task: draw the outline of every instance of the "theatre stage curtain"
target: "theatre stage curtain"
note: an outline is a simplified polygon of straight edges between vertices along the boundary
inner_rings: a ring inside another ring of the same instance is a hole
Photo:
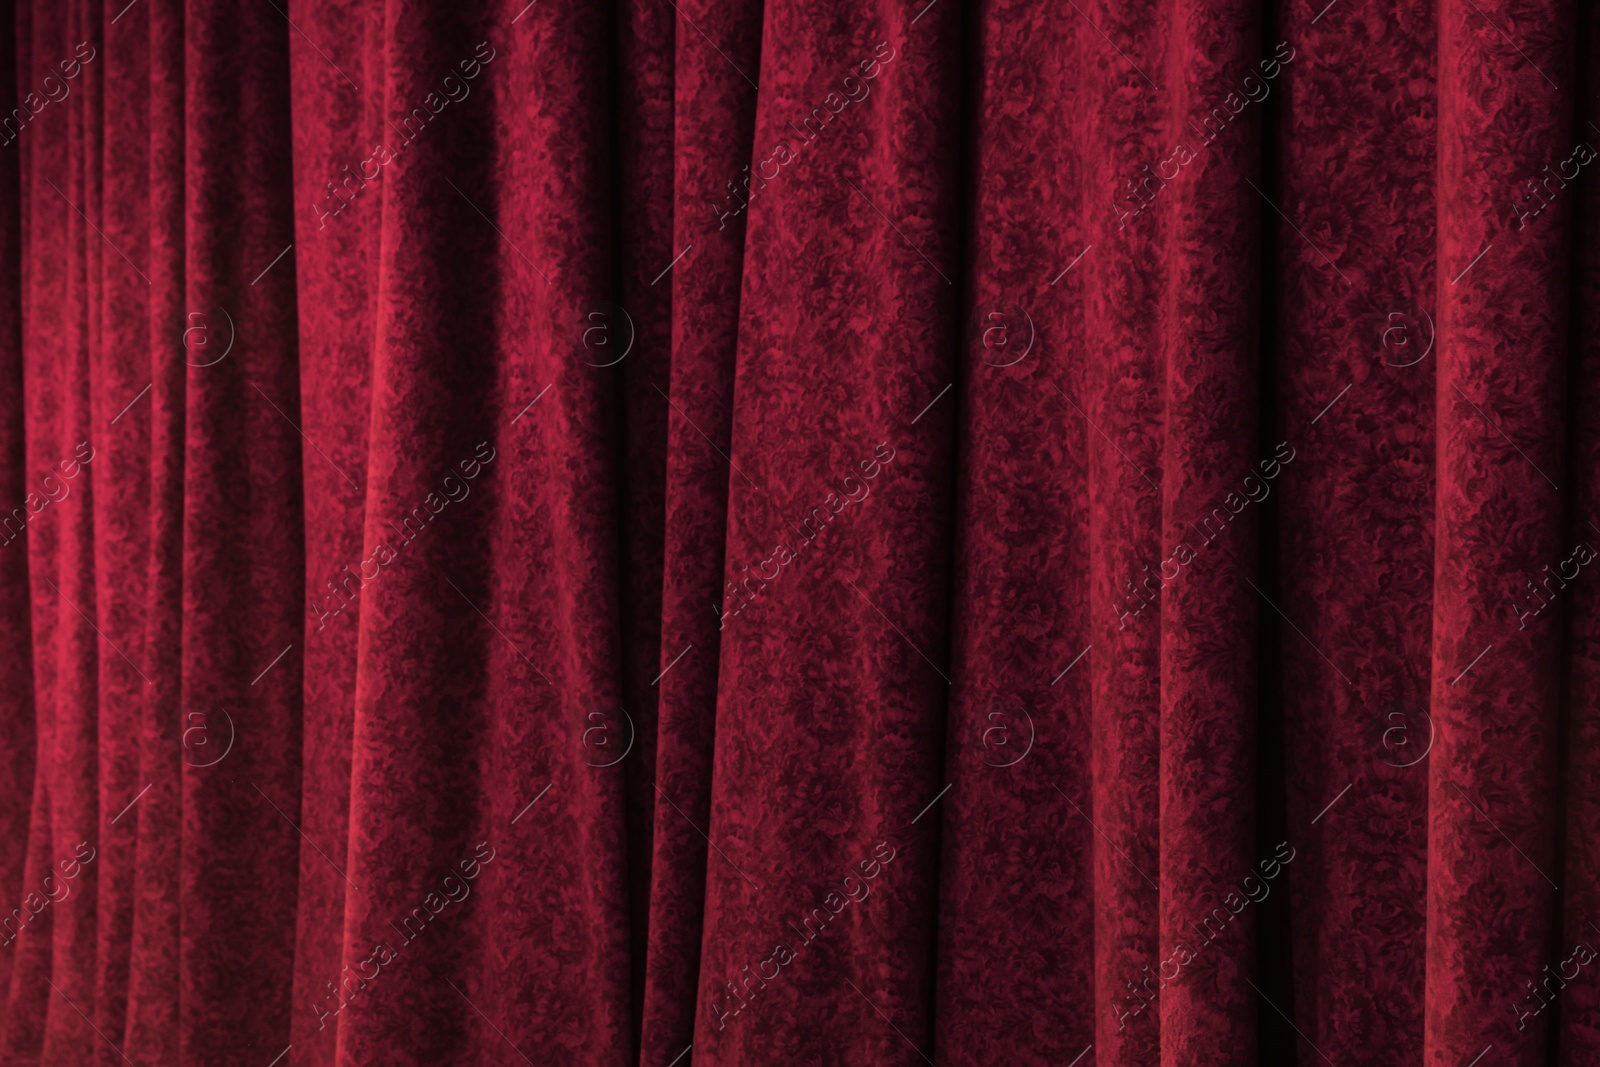
[[[1237,0],[535,0],[17,0],[0,5],[8,110],[0,126],[0,1054],[4,1065],[830,1065],[1584,1067],[1599,1062],[1600,540],[1595,18],[1572,0],[1241,3]]]

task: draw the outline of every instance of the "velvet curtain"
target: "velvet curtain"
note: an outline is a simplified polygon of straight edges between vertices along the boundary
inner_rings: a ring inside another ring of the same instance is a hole
[[[1578,3],[916,0],[464,0],[448,5],[402,0],[0,0],[0,72],[17,99],[0,124],[0,1061],[8,1065],[846,1065],[1588,1065],[1600,1061],[1600,579],[1594,574],[1600,384],[1595,19]]]

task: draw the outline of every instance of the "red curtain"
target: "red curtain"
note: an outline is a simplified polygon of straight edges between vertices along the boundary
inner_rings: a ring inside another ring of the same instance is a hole
[[[691,0],[2,1],[0,64],[17,97],[0,126],[0,1063],[19,1065],[874,1065],[1592,1065],[1600,1061],[1600,579],[1596,573],[1600,373],[1593,8],[1522,0],[1356,3]]]

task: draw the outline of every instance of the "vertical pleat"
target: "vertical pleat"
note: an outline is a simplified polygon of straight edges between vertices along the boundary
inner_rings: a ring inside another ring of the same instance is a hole
[[[617,204],[616,297],[628,314],[614,326],[618,345],[629,332],[632,351],[615,368],[581,368],[582,372],[614,378],[621,391],[616,419],[619,475],[616,493],[620,534],[619,580],[623,694],[633,717],[637,757],[618,766],[627,779],[627,860],[629,877],[631,1042],[638,1048],[647,971],[658,738],[658,677],[666,662],[661,658],[667,449],[670,408],[662,399],[670,384],[672,290],[658,274],[674,254],[674,9],[656,0],[632,0],[618,5],[615,30],[616,160],[610,192]],[[589,339],[596,321],[585,316],[580,320]]]
[[[1561,612],[1528,618],[1561,584],[1540,585],[1572,553],[1564,537],[1562,493],[1573,488],[1563,461],[1566,372],[1567,232],[1573,198],[1543,186],[1548,205],[1525,185],[1572,152],[1572,87],[1574,10],[1570,4],[1511,4],[1488,10],[1448,0],[1440,6],[1438,227],[1439,359],[1436,390],[1438,450],[1431,699],[1438,737],[1430,757],[1425,1059],[1430,1063],[1466,1063],[1493,1045],[1498,1063],[1530,1065],[1544,1062],[1550,1016],[1525,1025],[1510,1008],[1553,958],[1558,883],[1554,857]]]
[[[147,41],[150,73],[148,170],[149,226],[145,271],[149,279],[148,338],[144,347],[150,390],[129,408],[121,421],[134,420],[149,440],[148,560],[144,646],[149,680],[141,703],[139,800],[121,819],[136,826],[137,848],[128,1007],[123,1054],[141,1067],[178,1063],[180,1012],[180,868],[182,852],[182,780],[185,749],[227,744],[235,730],[222,730],[228,719],[203,711],[198,719],[186,719],[182,703],[186,380],[187,372],[186,257],[183,9],[181,0],[151,0],[128,10],[115,25],[116,32]]]
[[[608,290],[613,268],[605,176],[613,155],[605,110],[609,24],[593,9],[507,4],[461,17],[395,4],[386,12],[384,114],[398,117],[401,157],[385,180],[379,257],[366,540],[393,550],[379,580],[362,590],[344,960],[366,975],[376,944],[391,958],[340,1017],[339,1062],[474,1063],[492,1055],[555,1053],[617,1064],[629,1055],[627,879],[622,779],[586,767],[580,741],[590,710],[618,707],[620,662],[614,382],[574,366],[585,304]],[[475,69],[473,95],[444,109],[429,101],[447,71]]]
[[[493,834],[504,838],[506,865],[489,885],[482,981],[489,1000],[482,1008],[518,1049],[612,1065],[633,1058],[636,1015],[628,1001],[636,932],[629,929],[629,860],[627,786],[635,789],[634,819],[648,815],[635,767],[599,768],[587,731],[601,723],[622,743],[617,711],[650,660],[654,638],[623,615],[655,600],[650,567],[648,540],[618,529],[619,491],[629,475],[660,477],[653,457],[614,452],[622,422],[661,359],[661,305],[639,300],[642,371],[624,374],[624,389],[582,357],[596,294],[637,292],[641,264],[617,255],[617,222],[606,208],[627,192],[617,188],[617,130],[593,103],[617,78],[605,59],[619,25],[594,8],[539,5],[517,22],[493,97],[496,146],[485,162],[483,178],[505,233],[528,259],[497,240],[493,256],[502,289],[489,318],[499,338],[494,396],[505,466],[484,548],[493,565],[484,612],[497,618],[508,640],[491,644],[491,677],[499,679],[489,813]],[[659,248],[661,187],[629,211],[632,226]],[[639,118],[661,106],[660,87],[638,71],[621,80],[643,94],[629,100]],[[623,131],[637,162],[651,158],[642,127]],[[502,26],[526,5],[512,0],[496,8]],[[475,1028],[486,1048],[499,1040],[481,1022]],[[623,573],[647,588],[624,593]],[[653,424],[635,443],[647,450]]]
[[[616,224],[599,205],[613,203],[617,151],[612,128],[591,104],[610,73],[603,59],[617,29],[592,8],[538,8],[520,21],[495,98],[498,142],[484,175],[499,204],[501,225],[539,270],[500,243],[494,254],[504,285],[493,315],[498,335],[511,338],[529,322],[534,328],[501,351],[496,393],[507,458],[503,485],[486,546],[497,562],[487,614],[503,614],[506,637],[545,671],[541,678],[503,641],[493,646],[494,673],[504,678],[508,709],[495,720],[496,759],[489,812],[506,841],[507,864],[491,887],[483,979],[490,998],[485,1010],[520,1050],[552,1049],[611,1065],[634,1055],[628,987],[632,973],[624,780],[612,770],[594,767],[585,732],[602,721],[620,736],[616,711],[627,698],[623,662],[639,662],[622,644],[629,601],[620,586],[626,537],[616,527],[624,459],[612,451],[626,404],[613,377],[598,374],[579,358],[595,293],[628,293],[637,282],[627,270],[617,290]],[[659,338],[658,310],[643,305],[643,328]],[[525,5],[516,0],[499,8],[501,24]],[[649,457],[629,456],[633,469],[648,469]],[[492,1031],[477,1027],[486,1045],[497,1040]],[[532,914],[521,903],[531,898],[543,902]]]
[[[303,636],[302,447],[296,341],[295,262],[284,250],[294,240],[287,49],[290,26],[269,4],[227,11],[193,0],[186,14],[186,205],[185,321],[191,329],[200,314],[211,332],[205,359],[187,359],[183,557],[182,708],[184,725],[232,721],[236,751],[220,764],[185,759],[180,897],[180,1065],[208,1064],[233,1058],[277,1056],[287,1046],[300,852],[301,710],[298,657],[271,666],[280,652]],[[236,344],[220,363],[209,352],[231,322]]]
[[[35,741],[31,779],[16,783],[27,790],[25,817],[18,819],[19,841],[25,842],[15,862],[19,876],[13,897],[5,904],[9,945],[3,950],[10,955],[2,1057],[18,1064],[37,1064],[43,1037],[48,988],[39,980],[49,964],[51,918],[47,907],[35,914],[36,887],[50,870],[48,827],[48,784],[52,769],[49,705],[36,667],[46,635],[35,628],[39,618],[34,535],[26,531],[37,516],[27,494],[39,495],[34,434],[36,374],[28,353],[36,346],[37,287],[19,265],[17,290],[18,340],[15,421],[9,424],[17,438],[16,494],[7,516],[13,522],[4,528],[12,551],[23,558],[16,571],[28,584],[18,603],[29,612],[23,622],[31,641],[17,644],[16,657],[27,656],[16,669],[27,678],[33,701],[18,710],[31,714],[33,728],[20,734]],[[15,154],[19,259],[34,256],[33,234],[39,230],[38,204],[30,195],[38,183],[34,175],[34,143],[41,131],[36,124],[22,127],[5,149]],[[14,15],[15,85],[21,111],[28,110],[24,77],[37,50],[32,4],[24,4]]]
[[[103,1065],[122,1063],[121,1038],[126,1027],[138,845],[138,821],[122,813],[149,781],[140,776],[140,738],[144,704],[155,688],[146,651],[151,476],[148,392],[152,385],[148,353],[151,282],[148,270],[149,67],[144,20],[123,19],[98,27],[93,41],[102,54],[82,69],[81,80],[96,93],[85,98],[98,112],[91,120],[105,138],[90,163],[101,184],[102,245],[95,282],[99,326],[91,351],[91,433],[96,453],[95,531],[96,617],[109,647],[99,662],[99,882],[95,1028],[118,1040],[96,1042],[96,1062]],[[116,17],[119,7],[101,16]]]
[[[531,1061],[649,1067],[767,1063],[1187,1066],[1287,1061],[1394,1065],[1589,1064],[1597,1050],[1596,985],[1565,973],[1596,937],[1596,586],[1595,206],[1592,15],[1567,3],[1247,4],[1242,0],[876,5],[661,0],[214,4],[206,0],[0,2],[0,74],[19,102],[0,127],[0,737],[0,1060],[9,1065],[425,1065]]]
[[[733,1064],[772,1056],[849,1064],[921,1062],[932,1036],[930,988],[939,813],[923,812],[943,791],[940,743],[949,683],[946,631],[953,424],[958,404],[949,396],[957,327],[957,173],[935,165],[958,152],[959,11],[942,6],[913,25],[911,8],[835,9],[780,3],[766,5],[753,160],[764,176],[749,194],[732,439],[725,577],[738,591],[724,602],[706,896],[694,1053],[698,1064]]]
[[[966,228],[971,266],[960,377],[957,530],[952,608],[952,697],[946,734],[939,916],[935,1060],[962,1063],[1066,1064],[1097,1043],[1100,1063],[1116,1063],[1096,1029],[1101,1014],[1090,996],[1100,940],[1095,933],[1094,828],[1085,817],[1091,811],[1089,690],[1094,624],[1088,614],[1087,453],[1098,438],[1071,405],[1082,405],[1086,347],[1081,339],[1088,222],[1079,206],[1081,181],[1094,170],[1079,160],[1072,128],[1052,126],[1042,135],[1024,117],[1026,107],[1066,119],[1093,86],[1070,63],[1079,27],[1027,4],[996,4],[967,14],[975,87],[963,151],[975,154]],[[984,978],[998,967],[1010,976],[1002,996]],[[1152,921],[1154,900],[1143,902]]]
[[[730,610],[723,577],[728,487],[737,476],[729,463],[746,213],[736,206],[759,194],[760,181],[742,169],[751,164],[756,90],[746,79],[760,78],[760,3],[704,5],[685,1],[673,23],[673,231],[667,254],[650,266],[653,287],[671,286],[671,377],[652,395],[668,417],[660,663],[649,931],[640,1062],[666,1064],[688,1050],[694,1039],[706,871],[709,852],[703,830],[709,824],[712,784],[711,767],[723,613]],[[593,734],[593,763],[604,764],[617,757],[626,733],[626,722]],[[599,364],[611,359],[597,344],[584,357]]]
[[[1167,153],[1161,119],[1173,89],[1163,70],[1171,13],[1160,3],[1140,6],[1087,5],[1073,15],[1078,50],[1089,61],[1081,76],[1088,101],[1074,129],[1084,154],[1082,260],[1056,285],[1082,285],[1086,370],[1076,397],[1058,385],[1053,401],[1067,406],[1088,455],[1089,624],[1086,657],[1075,670],[1087,672],[1092,711],[1088,730],[1092,797],[1071,797],[1073,824],[1088,824],[1094,865],[1094,1036],[1105,1063],[1154,1066],[1160,1053],[1165,993],[1158,978],[1160,958],[1172,951],[1171,937],[1159,938],[1157,884],[1162,883],[1161,778],[1162,621],[1166,609],[1160,574],[1165,390],[1161,387],[1167,272],[1165,244],[1173,198],[1141,211],[1130,196]]]
[[[84,85],[75,92],[40,108],[22,134],[28,175],[24,203],[31,216],[25,236],[29,257],[46,256],[50,267],[31,271],[24,278],[24,390],[27,397],[27,530],[33,611],[35,688],[39,701],[39,777],[22,903],[25,912],[38,911],[19,940],[18,949],[37,937],[39,948],[23,957],[13,975],[11,1055],[18,1063],[86,1062],[92,1059],[94,1036],[77,1011],[94,1015],[96,869],[86,869],[68,886],[55,864],[74,857],[73,845],[97,840],[95,683],[100,645],[94,628],[93,501],[90,477],[80,468],[70,480],[58,464],[73,457],[73,443],[89,439],[89,240],[95,239],[82,211],[98,211],[87,169],[84,141]],[[32,24],[32,58],[70,55],[83,25],[81,8],[60,8]],[[39,62],[22,63],[18,80],[33,83]],[[43,95],[31,84],[24,91],[36,102]]]
[[[293,680],[297,663],[304,663],[304,731],[294,995],[290,1007],[291,1051],[288,1064],[327,1067],[335,1062],[342,1007],[369,968],[358,968],[373,946],[361,945],[346,971],[344,920],[351,778],[350,761],[364,584],[382,575],[364,531],[378,237],[387,187],[397,165],[384,162],[395,149],[396,132],[384,121],[380,10],[368,4],[291,4],[287,13],[299,30],[289,38],[295,170],[294,258],[299,314],[300,397],[303,432],[316,448],[302,447],[306,518],[304,631],[277,667]]]
[[[1194,149],[1196,157],[1159,196],[1171,195],[1163,252],[1169,271],[1162,300],[1165,426],[1162,454],[1162,579],[1179,570],[1161,594],[1161,943],[1180,972],[1161,993],[1161,1062],[1169,1067],[1253,1063],[1261,993],[1251,988],[1255,919],[1239,889],[1256,871],[1254,823],[1255,638],[1260,597],[1254,583],[1259,513],[1250,506],[1262,473],[1257,423],[1258,289],[1247,281],[1256,275],[1259,218],[1265,209],[1251,183],[1258,183],[1259,112],[1241,111],[1242,76],[1263,57],[1256,7],[1226,1],[1177,5],[1167,76],[1173,79],[1169,135]],[[1238,116],[1209,144],[1195,134],[1196,113],[1210,120],[1218,107]]]
[[[61,464],[83,440],[98,454],[91,423],[92,357],[100,323],[95,293],[106,241],[97,230],[105,218],[99,179],[99,71],[87,72],[57,116],[65,147],[64,169],[57,171],[48,159],[37,173],[59,187],[58,199],[69,205],[63,270],[54,299],[63,318],[61,332],[34,352],[40,375],[56,378],[58,403],[41,420],[37,468],[63,483],[62,510],[45,520],[45,539],[54,557],[39,570],[54,587],[46,609],[55,612],[52,661],[43,666],[55,698],[51,806],[51,868],[86,841],[98,850],[98,728],[100,663],[116,654],[106,641],[99,613],[94,567],[96,480],[92,466],[78,485],[71,485]],[[97,1058],[94,1035],[77,1013],[94,1016],[97,899],[104,866],[90,866],[82,876],[75,907],[62,907],[52,928],[51,1000],[41,1063],[76,1063]],[[53,54],[65,55],[81,41],[94,38],[88,4],[70,3],[59,11]]]
[[[1429,756],[1439,725],[1429,715],[1429,653],[1434,542],[1435,231],[1431,211],[1436,169],[1434,5],[1400,7],[1383,24],[1353,7],[1285,7],[1280,38],[1294,51],[1271,87],[1281,121],[1281,157],[1262,189],[1283,191],[1277,205],[1300,232],[1279,224],[1281,381],[1275,398],[1278,430],[1266,443],[1294,450],[1272,487],[1283,528],[1276,590],[1264,584],[1294,628],[1279,620],[1286,740],[1287,833],[1296,858],[1271,892],[1294,887],[1292,922],[1299,1056],[1403,1065],[1421,1057]],[[1366,192],[1379,183],[1394,192],[1378,197]],[[1324,135],[1334,126],[1344,131],[1336,143]]]
[[[359,75],[371,85],[392,159],[331,226],[363,226],[375,215],[377,283],[372,300],[371,398],[362,557],[375,561],[364,573],[354,617],[337,621],[358,627],[348,852],[330,860],[344,887],[342,967],[314,989],[325,1009],[339,1011],[336,1062],[471,1063],[474,1016],[446,979],[482,1004],[476,989],[463,983],[460,960],[476,945],[453,914],[406,940],[403,923],[415,906],[427,920],[426,899],[441,900],[441,879],[485,837],[502,853],[493,833],[480,833],[476,802],[482,785],[474,744],[485,724],[483,680],[492,657],[473,605],[495,617],[471,575],[482,567],[480,524],[501,469],[491,465],[452,511],[433,518],[458,458],[470,459],[479,440],[501,441],[478,411],[485,379],[492,270],[456,280],[444,262],[492,263],[496,236],[476,210],[495,211],[483,192],[481,168],[440,166],[490,129],[494,82],[505,75],[504,60],[479,70],[466,99],[435,118],[427,99],[443,101],[441,78],[472,55],[484,20],[477,11],[440,38],[441,18],[418,5],[390,4],[383,11],[382,67]],[[452,302],[462,322],[448,335],[437,309]],[[481,881],[463,907],[486,904]],[[402,1036],[393,1025],[401,1017],[418,1023]],[[449,351],[449,366],[433,356]]]
[[[1592,829],[1600,819],[1600,584],[1579,576],[1569,592],[1564,734],[1562,748],[1564,844],[1563,852],[1561,932],[1545,965],[1556,973],[1555,988],[1575,977],[1568,969],[1596,948],[1600,930],[1600,843]],[[1569,449],[1567,469],[1573,501],[1567,517],[1568,548],[1585,545],[1588,556],[1600,551],[1600,425],[1589,413],[1600,411],[1600,335],[1596,313],[1600,306],[1600,198],[1591,182],[1576,187],[1573,235],[1574,303],[1570,313],[1571,383],[1567,399]],[[1600,984],[1575,980],[1563,990],[1553,1061],[1561,1067],[1577,1067],[1600,1059]],[[1600,137],[1593,124],[1600,115],[1593,103],[1600,88],[1600,67],[1594,60],[1600,25],[1592,10],[1580,12],[1578,77],[1582,95],[1576,106],[1575,141],[1600,148]],[[1550,971],[1541,971],[1520,981],[1514,1008],[1519,1014],[1536,1006],[1526,999],[1527,979],[1547,990]],[[1558,569],[1557,578],[1569,576],[1570,564]]]
[[[21,196],[19,146],[10,140],[0,146],[0,304],[0,458],[0,488],[7,510],[0,518],[0,645],[11,653],[0,658],[0,800],[0,860],[1,922],[10,917],[11,925],[0,925],[0,1049],[8,1048],[13,1019],[8,1008],[18,953],[16,908],[23,897],[27,849],[31,816],[36,764],[27,550],[23,532],[10,510],[24,501],[29,478],[26,460],[26,428],[24,407]],[[18,14],[11,2],[0,3],[0,87],[17,85]]]

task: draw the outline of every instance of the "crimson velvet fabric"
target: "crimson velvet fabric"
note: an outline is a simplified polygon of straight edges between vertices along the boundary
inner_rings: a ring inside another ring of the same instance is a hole
[[[0,0],[0,76],[16,93],[0,141],[0,1065],[355,1065],[1268,1067],[1588,1067],[1600,1062],[1600,509],[1600,277],[1594,9],[1565,0],[1242,3],[1238,0],[534,0]]]

